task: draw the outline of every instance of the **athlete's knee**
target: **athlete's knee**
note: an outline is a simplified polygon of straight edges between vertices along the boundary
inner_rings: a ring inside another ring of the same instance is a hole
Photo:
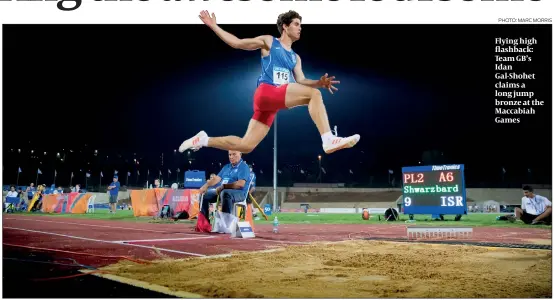
[[[323,100],[322,95],[320,90],[316,89],[312,89],[310,101],[310,104],[319,104],[323,103]]]
[[[314,88],[313,90],[312,88],[311,96],[311,100],[317,99],[320,100],[322,99],[322,94],[320,90]]]
[[[241,152],[242,154],[246,154],[250,153],[255,149],[256,145],[249,143],[241,143],[237,148],[237,150]]]
[[[310,107],[308,107],[310,111],[314,109],[319,106],[324,105],[323,102],[323,100],[321,92],[317,89],[313,89],[312,91],[310,100],[308,106]]]
[[[255,148],[255,145],[243,145],[241,152],[244,154],[248,154],[252,152]]]

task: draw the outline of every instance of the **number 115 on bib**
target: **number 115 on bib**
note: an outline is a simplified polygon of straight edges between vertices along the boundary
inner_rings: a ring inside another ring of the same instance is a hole
[[[273,82],[280,85],[289,83],[289,80],[290,74],[288,70],[280,68],[274,68],[273,71]]]

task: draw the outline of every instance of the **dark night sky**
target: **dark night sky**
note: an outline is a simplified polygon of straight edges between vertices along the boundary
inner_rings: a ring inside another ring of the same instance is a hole
[[[552,134],[551,95],[551,25],[439,25],[303,25],[302,39],[292,46],[301,57],[307,77],[315,79],[327,72],[342,81],[335,96],[323,91],[331,126],[338,125],[339,135],[361,134],[361,142],[354,148],[323,157],[328,173],[343,174],[351,169],[361,176],[386,176],[386,169],[393,168],[398,175],[402,166],[416,165],[426,150],[436,150],[444,154],[436,163],[466,163],[468,183],[499,180],[501,167],[524,175],[528,167],[533,169],[535,181],[548,183],[551,179]],[[230,49],[203,25],[3,25],[4,129],[4,176],[13,181],[18,164],[37,169],[38,163],[26,160],[9,150],[19,148],[58,152],[65,148],[89,148],[131,159],[134,152],[144,159],[141,168],[160,169],[159,156],[163,152],[165,156],[163,170],[187,167],[184,156],[172,154],[183,140],[204,129],[210,136],[243,135],[252,114],[252,99],[260,69],[260,53]],[[539,41],[531,62],[518,70],[541,74],[529,86],[546,105],[537,109],[537,115],[523,117],[523,124],[494,124],[494,37],[534,37]],[[320,137],[306,107],[280,112],[278,116],[279,163],[309,166],[322,151]],[[267,138],[245,159],[271,175],[273,135],[272,129]],[[240,38],[277,33],[275,25],[220,25]],[[211,161],[226,162],[226,154],[217,149],[203,149],[196,154],[194,169],[216,170],[208,166]],[[93,162],[92,172],[117,168],[124,172],[127,165],[120,161],[97,161]],[[80,160],[63,167],[65,171],[87,166]],[[337,175],[328,181],[364,181]],[[63,168],[52,163],[43,168]]]

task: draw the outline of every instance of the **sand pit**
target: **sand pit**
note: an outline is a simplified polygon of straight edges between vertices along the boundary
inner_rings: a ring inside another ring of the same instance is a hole
[[[213,298],[263,298],[443,298],[513,298],[552,297],[552,262],[551,251],[434,244],[398,243],[375,241],[350,241],[339,243],[327,244],[323,243],[306,246],[292,246],[270,253],[241,253],[225,258],[173,260],[162,260],[150,265],[140,265],[123,261],[104,269],[111,274],[164,286],[176,291],[185,291]]]

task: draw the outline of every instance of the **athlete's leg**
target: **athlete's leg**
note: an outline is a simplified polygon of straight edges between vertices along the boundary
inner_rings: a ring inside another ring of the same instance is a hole
[[[321,93],[319,90],[296,83],[292,83],[288,85],[285,96],[285,106],[288,108],[292,108],[298,106],[308,105],[308,109],[311,117],[317,127],[322,139],[324,151],[329,154],[341,149],[353,147],[360,139],[359,134],[344,138],[334,136],[331,132],[328,117]]]
[[[241,138],[237,136],[224,136],[222,137],[211,137],[209,138],[206,146],[223,150],[237,150],[233,148],[241,144]]]
[[[256,120],[251,119],[249,123],[248,128],[243,138],[235,136],[217,137],[209,138],[207,146],[209,147],[216,148],[223,150],[232,150],[239,151],[242,153],[250,153],[265,137],[268,134],[270,127]]]
[[[256,120],[251,119],[247,130],[243,138],[237,136],[209,137],[203,130],[193,137],[183,142],[179,148],[180,153],[188,149],[197,149],[201,147],[210,147],[225,150],[232,150],[239,151],[242,153],[250,153],[265,137],[269,131],[269,126]]]
[[[331,131],[327,114],[321,92],[317,89],[295,83],[290,83],[287,88],[285,99],[285,104],[287,108],[292,108],[298,106],[308,105],[309,114],[316,125],[320,134],[322,135]]]

